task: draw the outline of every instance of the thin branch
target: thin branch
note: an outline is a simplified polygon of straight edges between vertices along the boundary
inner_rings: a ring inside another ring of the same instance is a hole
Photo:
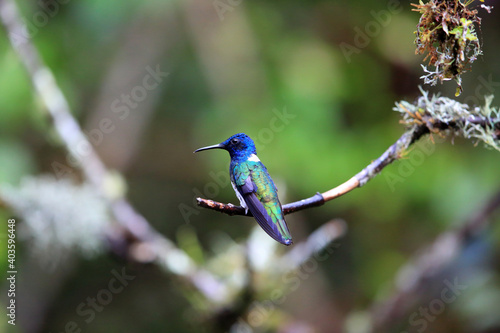
[[[441,97],[428,100],[425,92],[422,100],[428,103],[430,109],[423,113],[421,109],[412,112],[408,110],[409,106],[399,102],[398,106],[404,110],[406,117],[404,121],[410,128],[377,159],[373,161],[359,173],[340,185],[323,193],[319,193],[309,198],[283,205],[283,214],[289,214],[305,209],[320,206],[329,201],[346,194],[356,188],[364,186],[367,182],[375,177],[388,165],[404,156],[407,149],[425,135],[431,133],[436,133],[443,135],[449,132],[469,138],[478,138],[489,144],[497,142],[500,138],[500,117],[471,116],[452,118],[447,122],[438,117],[433,117],[434,113],[438,107],[446,110],[456,108],[459,104],[461,114],[468,114],[467,106],[454,101]],[[197,204],[201,207],[221,212],[230,215],[239,215],[252,216],[240,206],[236,206],[198,197]],[[473,125],[485,129],[484,136],[471,135],[469,127]],[[456,110],[448,112],[452,115]],[[423,102],[419,99],[418,103]],[[485,108],[489,108],[488,104]]]
[[[405,150],[425,134],[430,132],[423,124],[419,126],[415,126],[410,130],[406,132],[377,159],[371,163],[359,173],[342,184],[334,188],[323,193],[319,193],[309,198],[283,205],[283,211],[285,215],[293,213],[308,208],[320,206],[329,201],[339,197],[349,192],[358,187],[365,185],[369,180],[373,178],[385,167],[394,161],[400,158]],[[246,213],[243,207],[230,204],[226,204],[207,199],[197,198],[197,204],[201,207],[221,212],[230,215],[240,215],[251,216],[251,213]]]
[[[297,269],[315,255],[331,244],[335,241],[343,237],[347,232],[347,224],[344,220],[338,219],[334,219],[324,224],[308,236],[307,240],[297,244],[276,263],[276,267],[285,273]]]
[[[154,261],[165,269],[190,281],[204,296],[213,301],[219,301],[227,296],[225,286],[218,282],[216,278],[207,271],[200,269],[185,252],[176,247],[174,243],[156,231],[141,214],[137,212],[129,202],[123,197],[116,198],[107,192],[104,185],[109,176],[109,172],[90,143],[87,139],[78,123],[72,115],[69,104],[58,85],[52,72],[48,67],[44,65],[38,52],[26,32],[19,12],[15,2],[11,0],[0,0],[0,18],[7,31],[11,44],[27,71],[35,89],[45,106],[56,131],[61,139],[64,147],[76,160],[84,175],[86,180],[96,188],[110,207],[111,214],[123,229],[121,233],[115,229],[108,237],[110,241],[123,245],[126,249],[125,253],[119,253],[141,262],[148,261]],[[85,154],[78,154],[77,147],[85,146],[86,150]],[[123,239],[133,239],[133,245]]]
[[[243,207],[234,205],[230,203],[226,204],[211,200],[201,198],[197,198],[197,204],[204,208],[210,209],[224,213],[230,215],[237,215],[252,216],[250,212],[245,212],[245,209]],[[323,195],[319,193],[309,198],[296,202],[283,205],[283,211],[285,215],[289,214],[308,208],[323,205],[325,201]]]
[[[0,15],[2,22],[6,29],[12,46],[17,53],[28,73],[35,89],[45,105],[56,130],[68,151],[73,154],[74,158],[78,161],[87,179],[97,186],[101,186],[106,173],[105,167],[97,155],[95,151],[81,130],[78,124],[71,114],[69,105],[62,92],[57,85],[55,78],[50,69],[43,64],[37,51],[26,32],[16,5],[14,1],[10,0],[0,0]],[[88,152],[85,157],[76,153],[76,147],[80,144],[88,148]]]

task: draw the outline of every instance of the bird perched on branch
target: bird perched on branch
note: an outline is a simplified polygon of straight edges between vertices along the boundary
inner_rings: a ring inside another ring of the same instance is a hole
[[[266,168],[257,156],[254,142],[250,137],[243,133],[239,133],[232,136],[220,144],[200,148],[194,151],[195,153],[201,151],[211,149],[223,149],[228,151],[231,157],[230,168],[230,174],[231,182],[242,207],[245,207],[246,212],[250,211],[259,224],[267,234],[277,241],[285,245],[292,245],[292,238],[284,218],[281,205],[277,193],[277,189]]]

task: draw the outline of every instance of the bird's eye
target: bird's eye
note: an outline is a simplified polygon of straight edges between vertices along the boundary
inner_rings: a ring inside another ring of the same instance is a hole
[[[235,138],[234,138],[231,140],[232,144],[237,144],[241,141],[239,139]]]

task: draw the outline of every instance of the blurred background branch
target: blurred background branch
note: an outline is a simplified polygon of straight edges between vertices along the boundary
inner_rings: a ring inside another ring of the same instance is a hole
[[[439,235],[433,243],[420,250],[416,256],[409,262],[401,267],[396,276],[395,283],[395,289],[392,294],[383,301],[377,302],[372,311],[374,325],[373,332],[387,332],[394,328],[394,323],[400,323],[405,316],[409,316],[410,311],[427,298],[441,297],[442,290],[436,290],[432,288],[433,284],[440,284],[442,280],[451,281],[460,281],[459,285],[470,282],[465,274],[464,267],[458,267],[460,257],[466,255],[466,249],[474,244],[485,242],[484,238],[491,228],[490,223],[494,222],[493,214],[498,212],[500,205],[500,191],[487,201],[483,208],[477,210],[469,220],[459,227]],[[479,263],[486,258],[480,258],[484,253],[476,253],[473,260]]]
[[[498,48],[499,12],[487,7],[493,0],[467,2],[467,10],[490,11],[478,26],[424,6],[412,13],[409,1],[374,2],[369,0],[292,2],[240,1],[114,1],[110,0],[17,2],[0,0],[0,17],[5,27],[0,35],[0,220],[16,217],[19,272],[16,296],[19,324],[13,327],[0,320],[0,331],[33,333],[62,331],[103,332],[278,332],[282,333],[341,332],[349,333],[418,331],[491,333],[500,327],[497,308],[500,301],[499,226],[497,216],[479,209],[498,191],[498,152],[474,147],[470,142],[498,149],[498,110],[489,95],[497,95],[499,84]],[[239,131],[251,135],[280,192],[282,203],[301,197],[307,200],[284,206],[295,244],[287,249],[269,238],[251,219],[206,213],[195,198],[238,216],[242,208],[205,199],[229,202],[235,199],[227,171],[227,158],[211,153],[195,159],[191,152],[202,142],[216,142]],[[418,24],[420,44],[428,40],[430,57],[452,51],[422,74],[422,57],[415,55],[414,33]],[[447,56],[459,57],[468,45],[481,45],[481,61],[461,68],[448,67]],[[444,82],[427,93],[418,90],[422,76]],[[0,232],[0,272],[7,272],[5,238]],[[463,92],[453,100],[457,84],[445,81],[457,73]],[[307,198],[327,184],[340,184],[349,181],[327,192]],[[478,209],[477,224],[458,225]],[[394,105],[407,129],[402,137],[397,113],[388,112]],[[334,198],[338,199],[319,209],[303,209]],[[454,300],[440,298],[443,291],[448,298],[451,285],[457,291]],[[367,167],[367,155],[385,151]],[[364,190],[343,195],[364,184]],[[433,247],[421,246],[436,238]],[[440,20],[440,27],[426,26]]]
[[[11,0],[0,0],[0,16],[9,36],[12,45],[25,67],[39,96],[42,100],[65,149],[75,158],[78,166],[83,172],[86,180],[96,189],[98,194],[108,205],[113,219],[121,226],[123,230],[110,229],[109,241],[116,253],[140,262],[156,262],[169,272],[180,275],[193,283],[203,295],[210,299],[217,300],[221,297],[212,290],[219,282],[209,273],[199,269],[189,256],[179,249],[169,240],[154,230],[143,216],[137,212],[122,194],[116,196],[108,187],[115,188],[115,184],[110,185],[109,181],[121,181],[111,175],[102,162],[80,127],[78,123],[73,117],[68,103],[57,83],[50,69],[44,65],[36,49],[29,38],[19,39],[24,33],[24,27],[15,2]],[[184,262],[184,268],[180,271],[176,266],[178,261]],[[220,284],[216,291],[224,294],[223,288]],[[131,248],[140,248],[144,252],[130,251]],[[133,240],[132,243],[139,243],[131,247],[130,236]],[[85,149],[83,154],[80,149],[83,145]],[[119,248],[124,244],[126,248]],[[18,211],[21,215],[24,211]]]

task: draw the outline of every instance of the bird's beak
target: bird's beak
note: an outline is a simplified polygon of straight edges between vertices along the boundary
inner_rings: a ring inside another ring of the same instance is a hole
[[[212,149],[226,149],[225,145],[221,144],[218,144],[205,147],[200,148],[194,151],[194,153],[196,153],[200,151]]]

